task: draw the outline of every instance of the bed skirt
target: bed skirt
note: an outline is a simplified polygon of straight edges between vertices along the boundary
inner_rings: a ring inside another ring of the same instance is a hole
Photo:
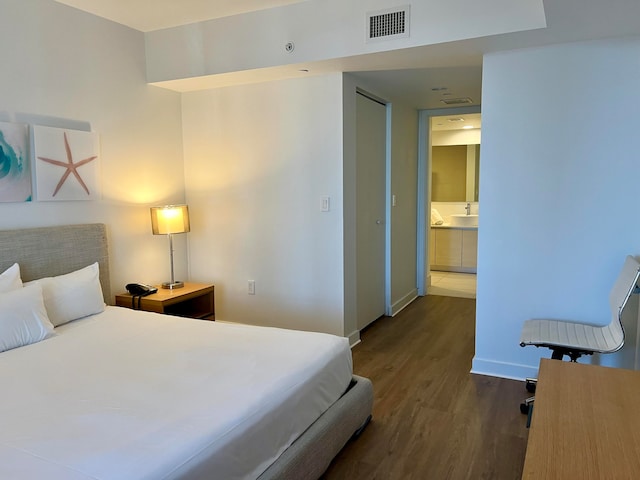
[[[317,479],[324,473],[334,458],[354,434],[366,426],[371,417],[373,401],[373,390],[371,381],[366,378],[354,375],[355,384],[333,405],[322,415],[264,472],[259,476],[257,480],[286,480]]]

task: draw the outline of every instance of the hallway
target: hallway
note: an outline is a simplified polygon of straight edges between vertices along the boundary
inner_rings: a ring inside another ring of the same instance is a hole
[[[417,299],[395,317],[383,317],[362,332],[362,342],[353,348],[354,372],[371,379],[374,389],[373,419],[360,438],[348,443],[322,478],[326,480],[352,479],[411,480],[465,480],[488,479],[515,480],[521,477],[527,440],[526,417],[519,412],[519,403],[528,395],[522,382],[470,374],[475,338],[475,301],[470,299],[431,295]]]

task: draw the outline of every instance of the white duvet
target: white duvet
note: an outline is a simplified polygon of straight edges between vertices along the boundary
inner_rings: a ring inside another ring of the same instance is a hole
[[[104,313],[57,328],[57,335],[39,343],[0,353],[0,380],[3,386],[0,401],[0,479],[118,479],[245,479],[257,477],[346,390],[352,375],[351,354],[347,340],[338,336],[179,318],[109,306]]]

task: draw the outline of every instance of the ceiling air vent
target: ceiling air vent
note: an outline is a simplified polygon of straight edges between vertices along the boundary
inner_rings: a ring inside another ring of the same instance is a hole
[[[472,99],[468,97],[463,97],[465,98],[450,98],[442,99],[441,102],[447,105],[454,105],[469,104],[473,104],[473,100]]]
[[[381,11],[367,13],[367,19],[368,33],[367,40],[368,42],[401,38],[405,38],[409,37],[409,28],[410,5]]]

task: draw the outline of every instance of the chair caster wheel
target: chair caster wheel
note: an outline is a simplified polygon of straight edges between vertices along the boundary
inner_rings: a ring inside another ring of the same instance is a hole
[[[536,389],[536,382],[532,381],[527,381],[526,384],[526,390],[530,393],[535,393]]]
[[[520,406],[520,412],[525,415],[528,415],[529,413],[530,406],[529,405],[525,403],[521,403]]]

